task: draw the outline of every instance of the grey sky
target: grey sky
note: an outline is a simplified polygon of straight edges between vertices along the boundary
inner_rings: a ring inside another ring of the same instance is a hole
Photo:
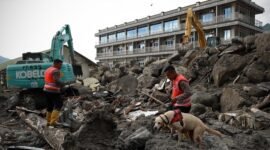
[[[74,48],[79,52],[94,61],[96,53],[95,46],[98,40],[93,35],[98,32],[98,29],[101,29],[148,16],[173,9],[195,3],[197,0],[0,0],[0,18],[1,22],[0,27],[0,55],[12,59],[20,56],[24,52],[36,52],[48,49],[50,48],[52,38],[56,32],[65,24],[70,24],[73,38]],[[265,7],[266,11],[263,15],[260,15],[256,18],[264,22],[270,22],[270,17],[266,14],[270,13],[270,0],[252,0],[261,6]]]

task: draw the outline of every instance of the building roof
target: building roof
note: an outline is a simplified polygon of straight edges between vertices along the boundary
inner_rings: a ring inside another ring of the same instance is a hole
[[[18,63],[16,62],[22,60],[22,57],[17,57],[19,58],[12,59],[0,64],[0,71],[6,69],[7,66],[10,65]],[[89,59],[83,55],[76,51],[74,51],[75,55],[79,55],[79,56],[84,58],[87,62],[94,66],[97,66],[97,64]],[[41,51],[41,52],[46,53],[50,51],[50,49],[48,50]]]
[[[153,22],[157,21],[171,17],[173,17],[185,14],[188,8],[192,7],[194,11],[202,10],[204,9],[213,7],[218,5],[227,4],[233,2],[238,2],[240,1],[245,3],[248,5],[252,6],[257,13],[262,13],[264,12],[264,8],[258,5],[250,0],[208,0],[201,2],[196,2],[198,3],[187,6],[183,7],[178,7],[177,9],[169,10],[171,11],[162,12],[159,14],[154,15],[145,17],[140,19],[135,19],[134,21],[126,22],[122,24],[113,26],[112,27],[108,27],[104,29],[99,30],[99,32],[94,35],[97,36],[97,37],[103,34],[105,34],[117,31],[122,30],[136,26]]]

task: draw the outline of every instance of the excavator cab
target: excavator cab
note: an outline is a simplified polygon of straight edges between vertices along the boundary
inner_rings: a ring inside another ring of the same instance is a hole
[[[207,46],[210,47],[217,47],[221,42],[220,43],[220,38],[216,36],[211,36],[213,37],[208,37],[207,40]]]

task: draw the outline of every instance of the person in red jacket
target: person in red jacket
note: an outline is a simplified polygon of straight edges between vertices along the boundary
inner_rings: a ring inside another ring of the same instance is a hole
[[[189,113],[191,108],[191,98],[192,94],[191,89],[189,85],[189,81],[181,74],[178,74],[175,69],[172,65],[168,65],[163,68],[163,71],[166,75],[169,80],[170,78],[172,88],[171,97],[171,102],[168,106],[168,109],[180,109],[180,111],[185,113]]]
[[[60,70],[62,66],[62,61],[58,59],[55,59],[53,65],[47,69],[46,70],[44,74],[44,78],[45,84],[43,90],[44,90],[47,101],[47,112],[46,116],[47,122],[47,126],[54,126],[58,120],[60,111],[62,106],[63,106],[63,102],[61,98],[61,89],[64,85],[60,80]]]

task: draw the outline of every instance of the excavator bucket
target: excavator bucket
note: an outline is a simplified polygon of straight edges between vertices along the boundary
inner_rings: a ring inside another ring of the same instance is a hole
[[[74,64],[76,65],[72,65],[74,74],[76,75],[74,76],[82,76],[83,74],[82,68],[81,65],[80,65]]]

